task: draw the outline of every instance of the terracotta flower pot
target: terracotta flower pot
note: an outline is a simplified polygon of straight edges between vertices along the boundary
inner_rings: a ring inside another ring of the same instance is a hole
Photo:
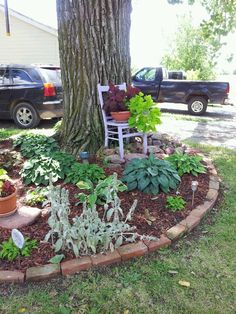
[[[6,197],[0,197],[0,217],[2,217],[7,216],[13,214],[16,210],[16,189],[15,192],[10,195]]]
[[[127,122],[131,114],[131,112],[129,111],[121,111],[119,112],[111,112],[111,114],[112,118],[118,122]]]

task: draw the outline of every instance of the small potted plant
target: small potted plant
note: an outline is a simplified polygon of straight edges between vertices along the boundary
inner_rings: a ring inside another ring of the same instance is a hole
[[[0,217],[3,216],[7,216],[15,212],[16,208],[16,188],[15,188],[13,183],[11,182],[6,170],[2,169],[0,169]]]
[[[106,96],[106,100],[105,100],[103,109],[104,109],[107,115],[111,115],[113,119],[119,122],[127,122],[131,114],[128,108],[128,106],[130,99],[139,93],[139,89],[135,88],[130,85],[127,86],[127,90],[121,90],[116,86],[110,83],[108,92]]]

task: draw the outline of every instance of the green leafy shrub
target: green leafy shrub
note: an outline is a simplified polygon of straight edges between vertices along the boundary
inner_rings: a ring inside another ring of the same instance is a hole
[[[60,150],[58,144],[54,138],[45,136],[46,135],[34,134],[22,134],[14,140],[13,145],[15,147],[19,146],[21,154],[25,157],[30,158],[35,156],[48,155],[56,150]]]
[[[129,190],[137,189],[136,188],[145,193],[156,194],[161,190],[165,193],[168,193],[170,189],[176,189],[180,181],[180,178],[177,172],[171,165],[168,161],[157,159],[151,154],[147,159],[133,159],[126,167],[124,171],[124,175],[122,181],[127,183],[128,189]]]
[[[0,258],[2,259],[6,259],[10,261],[12,261],[16,259],[17,257],[22,256],[26,257],[31,255],[32,250],[37,248],[37,241],[35,240],[30,240],[29,238],[25,238],[25,242],[23,248],[21,249],[18,248],[14,243],[11,237],[6,241],[2,242],[0,245]]]
[[[105,174],[103,169],[97,165],[95,164],[83,163],[79,163],[75,162],[71,167],[67,175],[65,182],[67,183],[69,182],[75,184],[81,181],[89,180],[95,183],[99,180],[105,178]]]
[[[144,94],[140,92],[139,94],[131,98],[129,102],[129,109],[131,113],[131,116],[128,121],[130,127],[135,127],[138,131],[146,133],[152,131],[156,131],[156,129],[157,125],[161,123],[160,117],[161,113],[160,110],[154,102],[151,96],[149,95],[144,96]]]
[[[118,192],[121,192],[127,190],[127,186],[121,181],[117,179],[117,175],[115,172],[113,175],[109,176],[103,180],[100,180],[94,189],[94,184],[90,181],[84,182],[86,181],[80,181],[76,184],[80,189],[84,189],[90,192],[89,196],[84,193],[80,193],[76,195],[80,200],[79,204],[80,203],[84,203],[85,202],[91,207],[95,205],[95,204],[99,204],[101,205],[105,203],[108,204],[117,196]]]
[[[186,203],[182,197],[180,196],[168,196],[166,202],[166,208],[167,208],[174,212],[179,211],[180,211],[185,208]]]
[[[48,191],[48,189],[46,188],[39,188],[39,187],[31,191],[27,191],[26,198],[25,203],[30,206],[40,205],[48,198],[46,198]]]
[[[20,174],[26,185],[33,183],[37,185],[43,184],[44,185],[48,185],[49,181],[50,176],[53,183],[54,182],[58,181],[58,179],[64,179],[64,174],[61,170],[60,163],[56,160],[50,157],[44,156],[39,156],[30,159],[25,162]]]
[[[69,215],[70,211],[69,206],[68,191],[59,187],[50,187],[49,202],[51,203],[50,214],[48,221],[48,223],[51,229],[45,237],[45,241],[49,241],[50,237],[54,242],[53,246],[56,252],[66,249],[72,250],[76,257],[84,254],[95,253],[99,250],[100,251],[113,250],[123,244],[123,241],[134,242],[136,238],[152,240],[157,238],[140,235],[134,231],[136,227],[131,227],[128,223],[131,219],[137,203],[137,201],[134,202],[125,218],[121,207],[120,199],[116,196],[112,201],[110,207],[106,209],[106,216],[105,214],[102,220],[98,215],[95,204],[92,208],[88,207],[86,203],[83,204],[83,213],[78,217],[73,218],[73,224],[69,220]]]
[[[195,176],[198,176],[198,174],[207,172],[206,171],[204,166],[201,162],[202,158],[203,157],[194,155],[189,155],[185,153],[179,152],[177,152],[165,158],[174,166],[174,168],[179,172],[177,173],[181,176],[186,173],[190,173]]]

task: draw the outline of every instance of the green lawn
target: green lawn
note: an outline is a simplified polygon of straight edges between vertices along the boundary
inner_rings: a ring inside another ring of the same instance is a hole
[[[48,314],[109,313],[134,314],[143,313],[156,313],[217,314],[235,313],[236,305],[236,267],[235,263],[236,219],[236,152],[219,148],[206,147],[202,149],[213,159],[223,181],[221,201],[212,212],[191,235],[184,238],[172,247],[142,258],[115,266],[82,273],[69,279],[60,279],[45,283],[29,284],[21,286],[1,286],[0,291],[0,314],[19,313]],[[178,284],[179,280],[189,281],[190,288],[183,287]],[[27,311],[18,311],[24,307]]]

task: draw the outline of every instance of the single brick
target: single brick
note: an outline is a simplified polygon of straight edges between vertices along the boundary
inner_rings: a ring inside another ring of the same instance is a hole
[[[214,204],[214,202],[212,201],[206,201],[201,205],[197,206],[196,208],[191,211],[191,215],[198,217],[201,219],[203,217],[211,210]]]
[[[211,181],[220,182],[221,181],[219,177],[214,175],[210,175],[209,177]]]
[[[92,262],[90,257],[81,257],[83,258],[78,258],[67,261],[61,263],[61,267],[62,273],[64,276],[71,275],[78,272],[89,269],[92,265]]]
[[[218,191],[214,189],[210,188],[208,191],[207,196],[206,194],[206,199],[212,201],[214,201],[215,202],[218,196]]]
[[[190,214],[190,215],[185,218],[185,219],[180,222],[180,224],[186,226],[188,230],[189,231],[190,231],[199,224],[201,220],[200,218]]]
[[[26,272],[26,281],[39,281],[56,277],[57,276],[60,274],[60,265],[56,264],[47,264],[47,265],[35,267],[28,268]]]
[[[214,181],[210,179],[209,184],[209,189],[219,190],[219,182]]]
[[[124,245],[122,246],[117,249],[119,253],[121,256],[122,260],[127,260],[132,258],[135,257],[141,256],[145,254],[148,250],[147,246],[141,241],[138,241],[140,242]]]
[[[91,256],[92,262],[93,265],[95,266],[102,265],[100,266],[105,266],[110,264],[117,263],[121,261],[121,257],[117,250],[114,250],[116,251],[105,253],[107,254],[97,254],[93,256]]]
[[[174,240],[175,240],[179,238],[187,231],[187,227],[183,225],[179,224],[176,225],[171,228],[167,230],[166,234],[169,239]]]
[[[216,176],[217,174],[217,172],[215,168],[214,167],[210,169],[209,168],[209,173],[212,175]]]
[[[0,283],[9,282],[20,282],[20,283],[24,282],[24,277],[25,277],[24,273],[23,273],[19,271],[0,271]]]
[[[160,239],[155,241],[151,241],[145,240],[143,241],[148,248],[149,251],[152,252],[159,249],[160,248],[168,246],[171,244],[171,240],[166,237],[165,235],[161,235]]]

